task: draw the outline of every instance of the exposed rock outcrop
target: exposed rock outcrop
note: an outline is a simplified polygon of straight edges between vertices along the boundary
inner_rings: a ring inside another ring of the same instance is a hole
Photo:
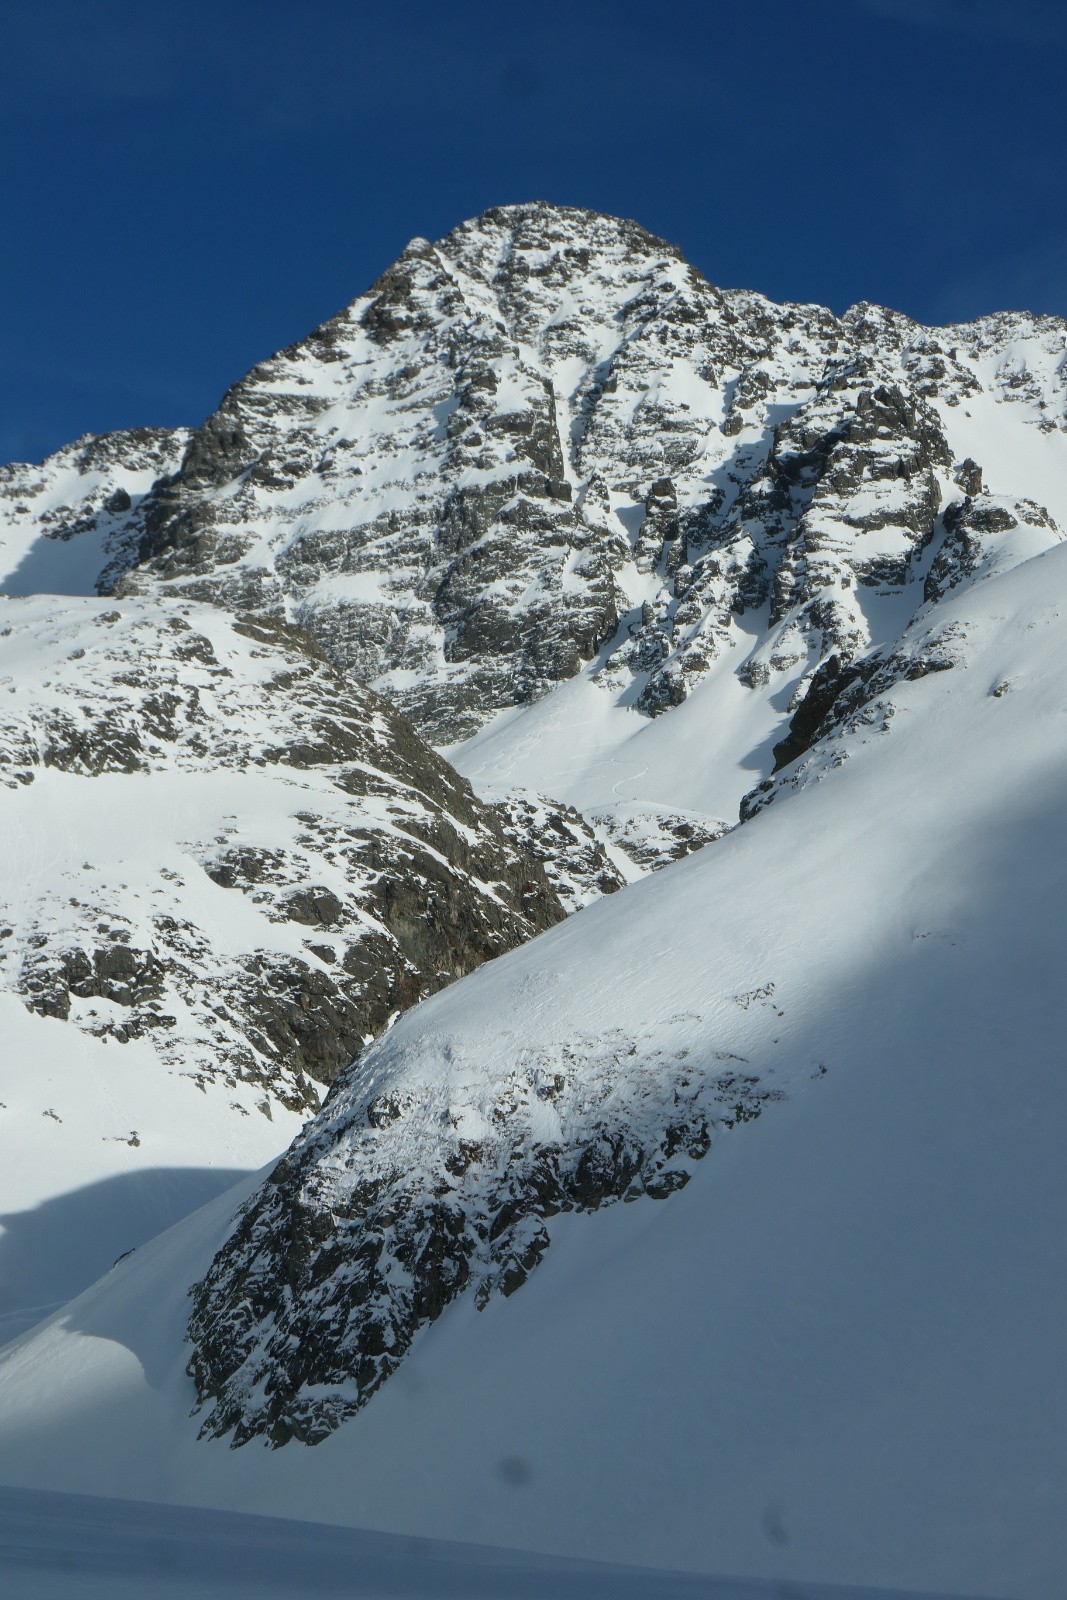
[[[29,852],[52,807],[58,815],[55,870],[34,879],[20,903],[3,910],[10,936],[0,944],[0,975],[34,1009],[120,1043],[149,1034],[159,1055],[186,1076],[260,1084],[268,1105],[315,1106],[319,1093],[400,1010],[564,916],[540,865],[514,847],[499,819],[393,707],[341,675],[303,631],[274,619],[230,620],[220,611],[183,601],[121,602],[38,600],[5,602],[0,661],[13,667],[0,711],[0,779],[9,789],[6,828]]]
[[[510,1295],[520,1288],[550,1245],[546,1222],[563,1211],[592,1211],[621,1200],[663,1199],[683,1186],[718,1132],[755,1117],[780,1093],[726,1053],[705,1049],[698,1061],[684,1049],[667,1056],[650,1041],[619,1036],[581,1039],[554,1053],[527,1050],[474,1101],[460,1107],[434,1076],[414,1089],[381,1086],[380,1066],[372,1057],[349,1076],[246,1209],[193,1299],[190,1368],[204,1412],[201,1435],[231,1435],[234,1445],[262,1436],[273,1445],[318,1443],[366,1402],[402,1361],[415,1335],[461,1293],[471,1291],[482,1306],[492,1294]]]

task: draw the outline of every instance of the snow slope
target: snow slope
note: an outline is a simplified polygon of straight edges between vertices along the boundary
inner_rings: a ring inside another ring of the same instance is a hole
[[[163,430],[142,428],[100,436],[87,435],[58,451],[41,464],[16,463],[0,467],[0,592],[20,596],[46,592],[66,595],[93,594],[97,578],[114,554],[114,545],[155,483],[179,466],[191,435],[188,429]]]
[[[232,1103],[241,1095],[215,1084],[198,1093],[188,1080],[166,1072],[150,1044],[139,1040],[117,1048],[54,1019],[33,1015],[13,995],[1,994],[0,1011],[0,1340],[10,1339],[49,1314],[109,1269],[117,1256],[139,1246],[255,1168],[276,1157],[301,1126],[302,1118],[278,1106],[270,1121],[261,1115],[235,1116]]]
[[[357,1600],[724,1600],[905,1600],[881,1591],[773,1584],[577,1562],[493,1548],[391,1536],[277,1519],[159,1507],[137,1502],[0,1489],[0,1577],[16,1587],[19,1600],[82,1600],[106,1594],[109,1600],[141,1600],[148,1594],[164,1600],[251,1600],[280,1595],[290,1600],[342,1594]]]
[[[930,610],[952,668],[897,681],[779,778],[771,804],[713,846],[598,904],[421,1005],[367,1051],[269,1185],[228,1194],[145,1249],[4,1356],[0,1376],[0,1478],[17,1483],[269,1512],[660,1566],[1054,1600],[1067,1574],[1063,1234],[1067,1092],[1058,1002],[1067,866],[1061,845],[1067,758],[1067,551],[1060,546],[968,587]],[[330,1307],[365,1309],[363,1267],[345,1242],[385,1203],[394,1206],[385,1308],[411,1349],[383,1386],[339,1377],[345,1334]],[[325,1417],[333,1431],[313,1449],[195,1437],[185,1285],[202,1278],[221,1242],[199,1316],[223,1421],[240,1413],[253,1434],[275,1414]],[[435,1321],[409,1314],[426,1261],[404,1277],[404,1228],[421,1228],[420,1197],[440,1190],[468,1225],[453,1253],[469,1276]],[[599,1150],[601,1179],[624,1147],[637,1152],[617,1186],[572,1187],[578,1157]],[[242,1273],[266,1268],[295,1240],[294,1263],[258,1280],[258,1321],[244,1321]],[[521,1286],[504,1278],[524,1225],[547,1235]],[[707,1124],[709,1154],[667,1137],[681,1105]],[[294,1392],[289,1331],[297,1326],[321,1373]],[[722,1090],[728,1074],[747,1083],[745,1116]],[[391,1095],[400,1115],[370,1114]]]

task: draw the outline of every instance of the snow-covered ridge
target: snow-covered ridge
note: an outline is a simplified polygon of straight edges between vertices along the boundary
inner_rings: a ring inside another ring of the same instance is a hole
[[[121,601],[40,596],[0,599],[0,999],[4,1048],[0,1055],[0,1333],[13,1332],[237,1176],[279,1154],[331,1079],[405,1007],[564,915],[542,869],[506,836],[500,819],[388,704],[339,674],[300,630],[165,596]]]
[[[33,1008],[120,1043],[148,1034],[162,1060],[191,1080],[257,1085],[265,1112],[278,1100],[295,1108],[317,1104],[316,1084],[327,1082],[404,1006],[562,915],[540,873],[507,844],[497,818],[388,705],[339,675],[300,632],[274,622],[235,621],[219,610],[176,600],[106,602],[41,599],[5,601],[0,644],[0,763],[12,874],[4,893],[3,981]]]

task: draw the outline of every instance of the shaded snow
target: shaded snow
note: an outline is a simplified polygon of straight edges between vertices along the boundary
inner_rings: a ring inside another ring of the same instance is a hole
[[[344,1595],[354,1600],[547,1600],[693,1600],[906,1600],[889,1592],[773,1584],[569,1561],[489,1547],[391,1536],[296,1521],[153,1506],[139,1502],[0,1489],[0,1577],[17,1586],[19,1600],[82,1600],[106,1594],[108,1600],[141,1600],[148,1594],[164,1600],[246,1600]]]

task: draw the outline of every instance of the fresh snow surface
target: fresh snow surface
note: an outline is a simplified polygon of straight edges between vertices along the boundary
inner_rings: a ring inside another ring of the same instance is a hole
[[[238,1118],[230,1112],[234,1094],[212,1086],[203,1092],[162,1068],[149,1043],[135,1040],[123,1048],[92,1037],[56,1019],[33,1015],[14,995],[0,994],[0,1341],[9,1339],[49,1314],[110,1268],[117,1256],[140,1245],[256,1168],[277,1156],[302,1120],[279,1107],[272,1121],[257,1113]]]
[[[401,1537],[319,1524],[98,1498],[0,1488],[0,1578],[20,1600],[142,1600],[147,1594],[163,1600],[248,1600],[271,1596],[310,1600],[317,1596],[344,1595],[354,1600],[636,1600],[923,1600],[919,1595],[761,1582],[571,1561],[482,1546]]]
[[[446,750],[448,757],[481,793],[500,785],[540,791],[574,806],[595,823],[606,823],[609,839],[645,809],[654,814],[687,812],[706,825],[735,823],[741,797],[771,770],[771,747],[786,731],[783,698],[754,694],[735,675],[747,653],[743,643],[724,653],[681,705],[652,719],[603,686],[588,669],[536,703],[502,712],[470,740]]]
[[[716,844],[605,900],[414,1009],[371,1049],[350,1092],[412,1091],[411,1158],[441,1108],[472,1129],[506,1090],[517,1061],[582,1060],[594,1116],[620,1105],[639,1135],[683,1050],[688,1074],[718,1073],[725,1058],[786,1096],[752,1124],[721,1133],[681,1194],[551,1220],[552,1246],[524,1288],[478,1313],[468,1295],[444,1312],[365,1410],[314,1449],[197,1441],[186,1362],[187,1285],[200,1278],[255,1180],[219,1198],[131,1257],[45,1325],[6,1350],[0,1370],[0,1478],[14,1484],[278,1514],[665,1568],[1043,1600],[1060,1600],[1067,1571],[1067,1371],[1063,1363],[1066,1079],[1059,1008],[1067,871],[1062,839],[1067,763],[1067,549],[1058,546],[943,603],[936,618],[956,665],[892,688],[878,716],[833,739],[805,768],[806,780]]]

